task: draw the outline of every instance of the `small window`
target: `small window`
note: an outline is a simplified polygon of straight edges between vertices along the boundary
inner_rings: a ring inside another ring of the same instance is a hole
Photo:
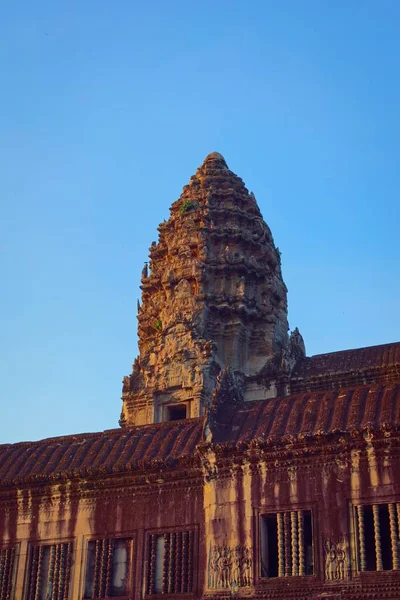
[[[85,584],[84,599],[101,599],[127,596],[129,591],[129,571],[131,551],[131,539],[126,539],[119,538],[115,539],[106,539],[89,541],[87,554]]]
[[[396,570],[400,568],[400,550],[399,546],[400,532],[400,504],[391,503],[387,504],[359,505],[355,509],[355,515],[357,546],[358,566],[360,571],[377,571]]]
[[[181,420],[186,419],[187,412],[187,408],[186,404],[175,404],[177,405],[173,405],[167,406],[167,420],[170,421]]]
[[[260,525],[261,569],[261,577],[265,578],[312,575],[314,574],[313,553],[312,522],[311,511],[307,510],[293,511],[267,514],[261,516]]]
[[[11,595],[14,579],[16,564],[16,549],[12,547],[13,548],[0,548],[0,598],[11,598]]]
[[[194,551],[195,535],[195,530],[152,535],[148,535],[147,564],[146,591],[147,595],[164,594],[193,594]]]
[[[46,600],[51,597],[60,600],[63,598],[68,598],[71,572],[72,543],[58,543],[60,544],[39,545],[32,548],[30,559],[28,582],[28,599],[35,598],[35,600]]]

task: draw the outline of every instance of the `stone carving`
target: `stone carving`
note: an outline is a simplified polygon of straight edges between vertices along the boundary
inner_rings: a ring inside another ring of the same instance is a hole
[[[247,587],[252,585],[252,563],[251,550],[245,546],[238,545],[234,547],[230,547],[225,544],[221,546],[213,546],[210,550],[208,570],[208,585],[209,589],[227,589],[234,590],[243,587]]]
[[[224,404],[238,405],[243,402],[243,390],[241,385],[237,378],[230,367],[223,369],[217,378],[217,383],[214,392],[214,402],[216,406]]]
[[[325,579],[328,581],[340,581],[345,579],[347,556],[346,545],[346,541],[344,537],[341,537],[338,542],[334,543],[330,540],[325,540],[324,548],[325,554]]]
[[[292,366],[302,359],[306,356],[305,344],[302,336],[299,331],[297,326],[291,333],[289,340],[289,352],[290,358],[293,364]]]

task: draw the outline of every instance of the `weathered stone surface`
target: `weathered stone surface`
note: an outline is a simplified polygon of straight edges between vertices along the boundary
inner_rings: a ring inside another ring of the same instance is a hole
[[[274,378],[287,377],[288,358],[291,350],[288,334],[286,287],[282,279],[279,250],[275,246],[270,230],[263,219],[253,194],[248,192],[242,180],[229,170],[224,158],[218,152],[208,155],[177,201],[172,204],[170,219],[159,226],[159,240],[150,247],[150,263],[145,265],[142,275],[142,301],[138,316],[138,328],[140,357],[134,362],[132,375],[124,380],[121,424],[140,424],[164,420],[166,407],[172,403],[186,403],[188,416],[201,416],[211,397],[221,370],[229,367],[242,382],[244,399],[259,399],[270,395],[271,383],[263,371],[267,364],[275,364],[269,375]]]

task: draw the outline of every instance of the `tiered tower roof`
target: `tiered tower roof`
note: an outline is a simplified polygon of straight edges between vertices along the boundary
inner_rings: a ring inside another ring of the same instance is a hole
[[[142,275],[142,302],[138,313],[139,356],[134,362],[132,376],[124,378],[122,424],[142,424],[189,416],[200,416],[210,401],[220,373],[225,369],[231,370],[245,399],[261,399],[276,393],[277,372],[282,383],[287,374],[290,351],[287,315],[287,290],[282,278],[279,251],[275,246],[271,232],[262,217],[254,195],[248,191],[242,180],[229,169],[222,155],[216,152],[209,154],[185,187],[180,197],[171,207],[169,220],[159,226],[159,240],[150,247],[150,263],[145,265]]]

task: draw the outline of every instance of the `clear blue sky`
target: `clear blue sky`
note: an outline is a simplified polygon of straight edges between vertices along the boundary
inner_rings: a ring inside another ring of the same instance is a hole
[[[284,279],[289,289],[289,319],[291,327],[299,326],[311,354],[400,340],[400,249],[399,236],[400,82],[400,2],[396,0],[280,0],[243,0],[65,1],[29,1],[4,4],[0,21],[1,101],[1,164],[0,279],[1,406],[0,443],[116,427],[120,412],[121,381],[137,353],[136,310],[141,270],[159,222],[168,217],[170,206],[209,151],[221,151],[233,171],[240,175],[255,194],[282,254]]]

